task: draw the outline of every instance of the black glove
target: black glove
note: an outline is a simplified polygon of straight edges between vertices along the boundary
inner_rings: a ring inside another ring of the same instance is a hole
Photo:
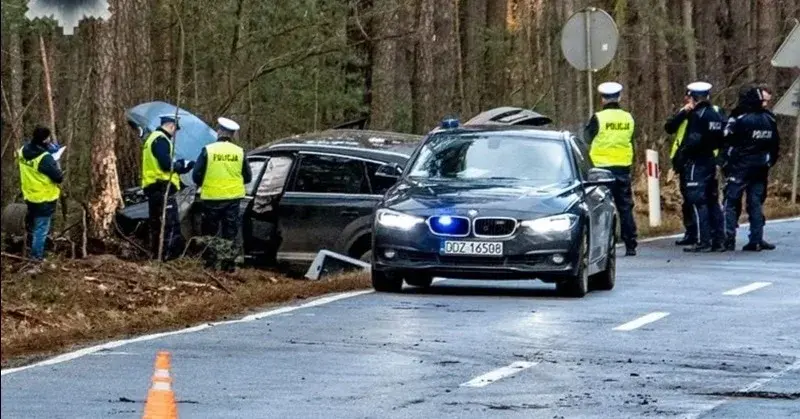
[[[187,165],[186,166],[186,170],[187,172],[192,170],[193,169],[195,165],[195,161],[189,161]]]

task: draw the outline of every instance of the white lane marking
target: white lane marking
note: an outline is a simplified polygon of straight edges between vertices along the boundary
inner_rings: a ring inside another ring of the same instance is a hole
[[[768,383],[783,376],[788,373],[796,370],[800,370],[800,360],[796,360],[795,362],[784,369],[776,372],[771,373],[762,378],[752,382],[736,391],[739,393],[752,392],[762,387]],[[721,399],[707,404],[686,414],[683,418],[686,419],[697,419],[708,414],[711,411],[732,400],[732,397],[725,397]]]
[[[483,387],[506,377],[516,374],[539,363],[536,362],[517,361],[505,367],[499,368],[477,377],[467,382],[461,384],[460,387]]]
[[[676,234],[662,236],[659,236],[642,239],[637,241],[639,244],[653,242],[666,239],[676,238],[683,237],[683,233]],[[790,222],[800,221],[800,217],[794,217],[790,218],[786,218],[782,219],[770,220],[766,221],[766,224],[776,224]],[[749,227],[749,222],[738,225],[740,230],[745,227]],[[624,243],[621,243],[616,245],[619,247],[624,247]]]
[[[667,312],[653,312],[621,325],[614,328],[612,330],[623,331],[628,331],[633,330],[650,323],[654,322],[663,318],[670,314]]]
[[[57,364],[69,361],[101,351],[120,347],[127,344],[148,341],[164,337],[195,332],[216,326],[255,321],[263,318],[287,313],[301,309],[313,307],[374,292],[370,289],[331,295],[314,300],[301,305],[288,306],[253,314],[244,317],[240,319],[207,323],[184,329],[173,331],[147,335],[129,339],[113,341],[67,353],[39,362],[15,368],[3,369],[0,374],[3,376],[37,367]]]
[[[772,284],[771,282],[753,282],[751,284],[733,289],[724,292],[723,295],[738,296],[763,288]]]
[[[100,351],[91,355],[96,356],[101,356],[120,355],[135,355],[137,354],[132,352],[116,351],[104,351]]]

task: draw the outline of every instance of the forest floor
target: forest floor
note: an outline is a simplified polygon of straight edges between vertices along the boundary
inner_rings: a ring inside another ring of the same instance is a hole
[[[241,316],[249,311],[319,296],[328,293],[370,288],[369,276],[363,273],[346,274],[317,281],[294,279],[278,271],[244,268],[232,274],[206,270],[198,259],[186,258],[160,264],[144,261],[128,261],[109,255],[90,256],[84,259],[72,259],[53,254],[40,273],[33,275],[27,273],[30,264],[16,256],[4,254],[2,266],[2,368],[25,364],[75,347],[112,339],[147,333],[178,329],[206,322]],[[676,202],[662,199],[662,226],[649,228],[646,204],[637,203],[636,214],[640,237],[679,233],[682,229]],[[787,199],[771,197],[765,203],[766,218],[773,219],[800,215],[800,205],[790,204]],[[742,222],[747,220],[743,213]]]

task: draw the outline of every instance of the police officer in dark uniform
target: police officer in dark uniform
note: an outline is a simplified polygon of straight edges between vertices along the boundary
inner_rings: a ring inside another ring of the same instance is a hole
[[[181,188],[181,184],[179,175],[188,172],[192,169],[194,162],[187,163],[182,159],[173,162],[173,136],[180,127],[175,115],[161,115],[160,120],[160,126],[148,135],[143,145],[142,156],[142,175],[141,186],[148,199],[151,250],[154,258],[158,258],[159,239],[161,228],[161,217],[167,195],[166,205],[167,205],[164,230],[164,237],[162,258],[166,260],[176,258],[183,250],[184,241],[181,234],[177,203],[173,196]]]
[[[676,136],[671,155],[673,168],[679,175],[686,202],[691,206],[696,233],[687,230],[685,239],[696,238],[697,242],[683,250],[691,252],[725,251],[722,214],[718,194],[718,183],[716,175],[716,154],[721,146],[724,132],[725,118],[720,109],[710,104],[709,95],[712,85],[705,82],[695,82],[687,86],[687,104],[675,115],[670,118],[665,125],[665,130],[669,133],[675,132]]]
[[[723,170],[726,180],[724,195],[725,223],[725,246],[727,250],[734,250],[737,224],[742,195],[746,192],[746,208],[750,224],[749,242],[742,249],[747,251],[773,250],[776,246],[763,240],[763,227],[765,223],[762,207],[766,195],[768,172],[778,162],[780,140],[774,115],[764,107],[766,94],[757,86],[745,86],[740,93],[739,102],[728,121],[725,131],[724,147],[721,157]]]
[[[631,181],[631,168],[634,158],[634,151],[633,142],[635,123],[631,114],[620,107],[619,100],[623,86],[615,82],[607,82],[598,85],[598,91],[601,95],[603,109],[592,116],[586,127],[586,139],[591,144],[590,157],[595,167],[603,168],[612,172],[616,179],[615,183],[610,187],[619,214],[621,237],[626,247],[626,256],[636,256],[637,238],[636,224],[632,209],[634,205]]]
[[[241,224],[240,200],[245,197],[245,185],[251,181],[252,175],[249,165],[245,161],[245,154],[243,149],[232,142],[232,138],[239,129],[238,123],[227,118],[218,118],[218,140],[214,143],[205,146],[197,160],[192,176],[194,181],[201,189],[200,197],[204,206],[203,234],[215,236],[219,233],[219,237],[209,246],[206,256],[207,265],[229,271],[235,270],[235,260],[238,254],[237,238]]]

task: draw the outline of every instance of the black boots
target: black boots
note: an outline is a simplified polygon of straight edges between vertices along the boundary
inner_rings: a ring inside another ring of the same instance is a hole
[[[759,241],[761,242],[755,243],[751,242],[746,245],[741,249],[744,251],[752,251],[771,250],[775,250],[776,246],[763,240]]]

